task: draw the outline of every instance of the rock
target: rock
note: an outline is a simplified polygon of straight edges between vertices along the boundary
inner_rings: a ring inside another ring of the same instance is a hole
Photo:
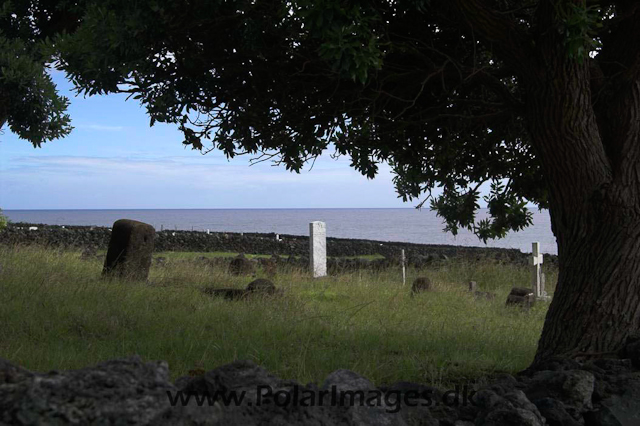
[[[422,384],[402,381],[403,382],[397,382],[387,387],[381,389],[385,391],[396,392],[402,395],[410,392],[413,394],[418,394],[421,399],[427,400],[431,400],[435,401],[441,399],[442,393],[439,389],[434,387]]]
[[[168,404],[167,393],[178,390],[169,381],[168,367],[165,362],[142,362],[138,356],[129,358],[108,361],[78,370],[57,371],[46,374],[29,373],[16,383],[0,383],[0,424],[29,425],[95,424],[98,418],[100,424],[171,425],[219,425],[217,407],[193,407]],[[3,359],[0,365],[2,373],[15,368]]]
[[[575,360],[565,357],[552,357],[524,371],[531,376],[539,371],[557,371],[576,370],[581,368],[581,364]]]
[[[640,368],[640,334],[633,334],[627,338],[625,346],[621,352],[623,356],[630,359],[636,368]]]
[[[259,278],[247,284],[246,291],[253,293],[253,292],[267,294],[273,294],[277,291],[274,283],[267,279]]]
[[[367,391],[376,389],[374,385],[369,380],[350,370],[346,369],[339,369],[329,374],[326,378],[320,389],[323,390],[331,390],[334,386],[337,391],[345,392],[343,391],[355,391],[360,390]]]
[[[582,424],[574,419],[566,410],[565,404],[558,400],[547,397],[534,401],[534,403],[545,418],[549,426],[579,426]]]
[[[151,266],[152,254],[154,247],[155,230],[151,225],[133,220],[125,219],[121,219],[114,223],[110,241],[103,270],[103,276],[134,280],[146,280]]]
[[[420,292],[426,291],[430,291],[431,289],[431,282],[429,278],[427,277],[419,277],[414,280],[414,281],[411,288],[412,295],[413,295]]]
[[[12,364],[8,361],[0,357],[0,386],[4,384],[15,384],[28,379],[32,378],[34,374],[27,370],[21,367]]]
[[[611,389],[611,394],[600,402],[600,414],[594,414],[605,419],[611,424],[616,424],[615,421],[624,426],[635,426],[640,425],[640,373],[625,372],[618,375],[606,374],[604,378]]]
[[[334,392],[339,395],[341,408],[346,409],[345,417],[349,420],[349,424],[360,425],[370,425],[374,426],[393,425],[404,426],[407,424],[402,416],[395,412],[398,405],[392,404],[384,398],[380,398],[380,405],[368,406],[366,402],[373,392],[380,392],[369,380],[352,371],[345,369],[339,369],[329,374],[325,380],[320,390],[333,393]]]
[[[194,394],[217,394],[227,396],[244,392],[243,403],[223,407],[220,425],[318,425],[374,425],[405,426],[406,424],[399,414],[388,413],[377,407],[356,406],[352,407],[347,404],[332,403],[329,398],[325,398],[321,405],[318,400],[313,404],[302,404],[304,396],[319,395],[321,391],[312,384],[303,386],[293,381],[286,381],[270,374],[262,368],[249,361],[238,361],[215,369],[195,378],[179,378],[175,384],[184,392],[190,392]],[[366,390],[358,388],[364,383],[368,383],[367,390],[376,390],[369,382],[353,373],[345,375],[342,371],[331,373],[325,382],[330,390],[332,386],[348,391]],[[344,380],[355,380],[355,385],[347,385]],[[345,402],[352,399],[349,393]],[[298,399],[293,402],[297,394]]]
[[[534,413],[520,408],[516,408],[512,409],[502,409],[491,412],[484,420],[481,424],[485,426],[543,426],[543,424]]]
[[[521,288],[512,288],[512,289],[506,300],[506,306],[515,305],[522,307],[527,309],[532,307],[535,302],[535,296],[533,292],[529,289]]]
[[[567,408],[567,412],[575,418],[582,413],[592,409],[592,397],[594,389],[595,379],[593,374],[584,370],[550,371],[546,370],[535,373],[525,392],[530,400],[535,400],[550,397],[558,400],[564,403]]]
[[[533,370],[515,377],[503,374],[473,395],[456,387],[459,398],[426,385],[408,382],[400,382],[378,389],[366,378],[350,370],[340,369],[329,374],[320,388],[313,384],[302,385],[294,381],[280,379],[250,361],[238,361],[207,371],[200,369],[190,371],[191,377],[181,377],[173,384],[169,382],[168,366],[163,362],[143,362],[137,357],[109,361],[79,370],[55,371],[44,374],[31,372],[0,358],[0,425],[63,424],[95,424],[98,418],[102,424],[163,425],[326,425],[455,426],[543,426],[635,426],[639,425],[640,373],[629,360],[605,359],[584,363],[554,362],[555,370]],[[596,403],[592,392],[594,381],[601,382],[600,400]],[[408,405],[405,398],[411,392],[417,393]],[[432,404],[427,404],[426,393],[434,396]],[[373,401],[370,395],[382,395]]]
[[[627,423],[626,425],[620,422],[608,407],[603,407],[598,410],[585,413],[584,416],[584,426],[631,426],[639,424],[637,423]]]
[[[245,257],[243,252],[236,257],[229,263],[229,273],[233,275],[248,275],[253,274],[255,270],[254,263]]]

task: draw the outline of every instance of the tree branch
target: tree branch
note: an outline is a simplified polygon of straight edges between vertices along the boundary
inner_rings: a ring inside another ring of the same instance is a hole
[[[515,22],[495,10],[489,8],[477,0],[453,0],[453,6],[458,17],[466,22],[470,31],[492,45],[501,60],[508,64],[521,75],[527,75],[532,71],[531,62],[533,56],[530,41],[526,35],[517,27]]]

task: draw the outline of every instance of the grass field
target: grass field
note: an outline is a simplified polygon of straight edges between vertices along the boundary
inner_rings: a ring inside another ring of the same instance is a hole
[[[222,270],[189,261],[203,255],[214,257],[212,253],[157,253],[167,258],[166,266],[153,266],[148,282],[122,282],[101,280],[101,260],[81,260],[79,252],[61,252],[35,247],[0,247],[0,356],[34,371],[79,368],[109,359],[139,354],[144,360],[167,360],[174,379],[193,370],[208,370],[240,358],[252,360],[280,377],[301,382],[321,382],[328,373],[342,367],[354,370],[380,386],[404,379],[443,387],[480,380],[499,372],[513,373],[526,368],[533,358],[548,305],[540,303],[528,312],[503,306],[511,286],[529,286],[531,272],[525,267],[491,264],[473,264],[453,259],[424,271],[407,270],[407,285],[403,287],[399,268],[376,273],[364,271],[312,280],[306,271],[290,270],[278,274],[273,280],[286,294],[277,298],[256,298],[246,301],[230,301],[205,295],[199,290],[206,286],[244,288],[253,277],[234,277]],[[430,276],[436,290],[410,298],[410,282],[419,275]],[[494,301],[476,300],[466,292],[469,279],[477,281],[480,290],[497,293]],[[552,292],[558,275],[547,271],[547,285]]]

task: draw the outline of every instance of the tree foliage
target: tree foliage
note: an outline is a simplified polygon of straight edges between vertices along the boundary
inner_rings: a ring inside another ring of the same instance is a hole
[[[71,131],[70,118],[66,112],[69,103],[67,99],[59,95],[47,69],[47,63],[51,61],[52,48],[49,36],[56,33],[52,25],[55,20],[50,12],[56,3],[51,1],[27,1],[14,0],[0,2],[0,128],[7,123],[10,129],[21,138],[30,142],[36,147],[40,147],[41,143],[65,136]]]
[[[349,155],[354,168],[373,179],[382,160],[394,167],[396,191],[405,200],[416,199],[440,186],[443,195],[428,198],[454,235],[460,227],[471,229],[482,239],[497,238],[531,224],[527,201],[548,208],[548,186],[525,119],[526,93],[513,60],[507,60],[485,34],[482,38],[464,20],[465,9],[456,2],[408,0],[386,1],[353,0],[237,1],[184,0],[96,1],[86,0],[65,7],[68,13],[81,17],[78,28],[58,39],[58,68],[67,72],[81,94],[127,93],[147,107],[151,125],[157,121],[176,124],[184,135],[184,144],[202,152],[220,148],[229,157],[248,153],[283,164],[289,170],[300,171],[304,164],[333,145],[336,155]],[[509,24],[514,37],[526,37],[531,46],[542,31],[557,31],[564,41],[567,56],[577,61],[596,61],[589,56],[615,24],[616,2],[596,5],[581,1],[487,1],[486,9]],[[480,184],[491,182],[491,192],[486,198],[491,218],[476,222]],[[553,22],[540,22],[538,11],[547,6],[557,8]]]

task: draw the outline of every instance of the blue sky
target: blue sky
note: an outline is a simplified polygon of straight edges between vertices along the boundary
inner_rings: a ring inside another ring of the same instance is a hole
[[[375,180],[369,180],[349,167],[349,158],[331,159],[328,152],[317,160],[311,171],[309,165],[299,174],[286,171],[284,167],[274,167],[268,161],[249,167],[249,156],[237,157],[229,161],[218,150],[205,155],[183,147],[180,133],[175,126],[157,123],[151,128],[144,108],[136,100],[125,101],[126,95],[76,97],[63,73],[55,71],[51,74],[60,92],[71,100],[69,111],[74,129],[70,136],[43,144],[41,148],[34,148],[29,142],[19,139],[5,127],[0,135],[0,209],[132,209],[177,208],[377,208],[414,207],[418,201],[403,203],[394,190],[390,168],[384,164]]]

